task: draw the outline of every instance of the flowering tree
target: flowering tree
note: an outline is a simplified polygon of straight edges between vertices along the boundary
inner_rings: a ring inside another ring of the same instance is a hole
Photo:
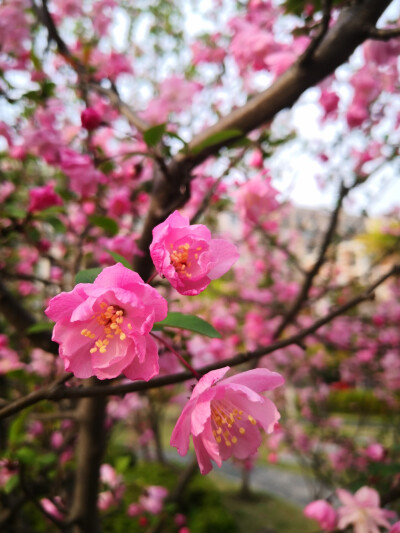
[[[192,439],[201,474],[232,457],[249,467],[265,443],[271,463],[287,447],[336,492],[342,504],[338,511],[321,498],[304,511],[326,531],[355,527],[353,531],[371,533],[390,528],[396,514],[383,508],[400,497],[394,416],[399,403],[400,367],[399,338],[399,225],[393,203],[391,215],[378,227],[363,230],[364,237],[351,242],[340,219],[345,202],[359,202],[367,217],[372,195],[395,174],[398,163],[398,56],[400,45],[395,9],[389,0],[282,2],[252,0],[243,4],[219,1],[189,11],[184,2],[147,2],[138,7],[122,0],[48,1],[6,0],[0,8],[1,168],[0,199],[0,381],[2,388],[0,411],[0,524],[12,531],[27,525],[26,504],[32,504],[61,531],[100,532],[99,513],[126,502],[125,457],[106,453],[119,420],[136,432],[143,449],[154,438],[159,459],[163,458],[159,416],[163,404],[180,402],[180,411],[170,442],[184,456]],[[284,164],[289,171],[299,145],[318,166],[318,186],[336,189],[336,201],[328,218],[311,221],[303,232],[288,223],[295,210],[288,200]],[[375,435],[364,441],[342,433],[330,406],[343,391],[364,391],[372,406],[392,415],[391,438]],[[185,477],[173,495],[160,486],[151,486],[125,509],[146,527],[146,513],[157,514],[187,486]],[[319,138],[307,142],[304,120],[289,122],[308,97],[318,110]],[[363,246],[367,267],[353,275],[339,262],[344,241]],[[176,515],[175,531],[187,531],[184,517]],[[176,397],[178,383],[187,385],[186,395]]]

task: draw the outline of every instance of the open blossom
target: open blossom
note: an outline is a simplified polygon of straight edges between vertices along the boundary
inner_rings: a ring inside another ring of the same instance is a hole
[[[46,185],[41,187],[36,187],[29,190],[29,206],[28,208],[29,212],[41,211],[50,207],[55,206],[62,205],[63,202],[60,196],[55,192],[53,187],[50,183]]]
[[[71,292],[59,294],[51,300],[46,311],[47,316],[56,322],[52,339],[60,344],[60,356],[64,360],[65,370],[72,372],[79,378],[86,378],[93,376],[103,379],[113,378],[122,373],[128,378],[134,380],[141,379],[148,380],[159,372],[157,344],[149,334],[155,322],[165,319],[167,312],[167,302],[154,288],[144,283],[138,274],[119,264],[103,269],[93,284],[85,283],[77,284]]]
[[[390,525],[387,519],[393,516],[392,512],[380,508],[380,498],[378,492],[374,489],[364,486],[359,489],[354,495],[343,489],[337,489],[337,495],[343,506],[338,509],[339,518],[338,525],[338,529],[345,529],[351,524],[354,528],[354,533],[380,533],[379,526],[390,529]]]
[[[242,460],[254,454],[260,445],[262,439],[259,428],[271,433],[280,416],[273,402],[258,393],[273,389],[283,384],[284,380],[280,374],[261,368],[241,373],[228,378],[222,379],[231,367],[225,367],[210,372],[203,376],[193,390],[192,396],[182,412],[173,431],[171,438],[171,445],[177,448],[180,455],[185,455],[189,448],[190,435],[192,435],[195,450],[201,473],[206,475],[212,468],[211,458],[220,467],[224,461],[232,456]]]
[[[212,239],[209,229],[202,224],[190,225],[188,218],[175,211],[162,223],[153,229],[153,240],[150,246],[150,253],[155,266],[160,275],[164,276],[179,293],[185,295],[196,295],[203,291],[213,279],[217,279],[227,272],[238,258],[238,253],[234,244],[223,239]]]
[[[316,520],[319,524],[320,528],[326,531],[332,531],[335,529],[337,521],[337,515],[335,510],[327,501],[323,500],[315,500],[306,506],[304,510],[304,515],[309,518]]]

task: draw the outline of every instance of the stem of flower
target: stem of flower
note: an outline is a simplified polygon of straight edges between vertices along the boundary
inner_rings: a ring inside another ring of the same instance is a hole
[[[153,282],[153,280],[158,274],[157,270],[154,270],[150,277],[148,279],[146,283],[149,284],[150,284],[152,280]]]
[[[150,336],[151,335],[160,342],[179,359],[179,360],[194,376],[198,381],[201,377],[201,376],[183,357],[176,351],[170,343],[161,337],[160,337],[152,332],[150,332]]]

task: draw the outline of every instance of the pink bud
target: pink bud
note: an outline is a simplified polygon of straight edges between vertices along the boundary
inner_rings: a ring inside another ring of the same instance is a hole
[[[101,125],[102,119],[99,113],[93,108],[87,108],[81,112],[81,120],[82,126],[89,131],[95,130]]]

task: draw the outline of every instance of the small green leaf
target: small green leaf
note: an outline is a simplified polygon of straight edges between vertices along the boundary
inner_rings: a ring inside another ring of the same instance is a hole
[[[52,322],[39,322],[27,328],[26,332],[28,335],[37,333],[48,332],[52,331],[54,327],[54,323]]]
[[[171,327],[189,330],[212,338],[221,338],[220,333],[210,324],[201,318],[194,315],[190,315],[177,312],[169,312],[167,318],[160,322],[154,323],[154,329],[161,329],[165,327]]]
[[[75,277],[75,284],[82,283],[93,283],[97,277],[102,271],[104,269],[101,267],[97,267],[99,268],[95,268],[79,271]]]
[[[26,409],[19,414],[13,421],[10,426],[9,433],[9,442],[12,446],[18,444],[25,436],[24,428],[26,419],[32,407]]]
[[[12,218],[19,218],[24,219],[27,215],[27,211],[19,207],[14,204],[6,204],[4,207],[4,212],[3,210],[4,216],[6,216]]]
[[[37,459],[37,455],[35,451],[33,449],[26,446],[24,446],[17,450],[16,455],[17,459],[21,462],[25,464],[29,465],[33,464],[36,460]]]
[[[18,475],[14,475],[8,479],[4,486],[4,491],[6,494],[10,494],[18,484],[19,483],[19,479]]]
[[[190,153],[195,155],[207,148],[224,142],[236,138],[240,137],[244,134],[240,130],[236,129],[230,130],[225,130],[215,134],[207,138],[197,146],[192,149],[190,149]]]
[[[106,231],[110,236],[114,236],[118,234],[119,228],[117,222],[113,219],[109,217],[100,215],[91,215],[88,220],[94,225],[100,227]]]
[[[43,220],[52,226],[56,232],[60,233],[64,233],[66,232],[66,228],[62,221],[58,218],[55,216],[48,216]]]
[[[150,128],[143,133],[143,138],[148,147],[155,147],[161,140],[166,130],[166,123],[161,123],[163,124],[160,124]]]
[[[121,255],[115,252],[105,249],[105,250],[108,254],[114,258],[117,263],[120,263],[127,268],[131,270],[133,270],[133,266],[130,264],[128,260]]]
[[[57,458],[57,456],[54,452],[50,452],[45,454],[37,456],[36,461],[37,459],[38,464],[42,466],[48,466],[56,462]]]

